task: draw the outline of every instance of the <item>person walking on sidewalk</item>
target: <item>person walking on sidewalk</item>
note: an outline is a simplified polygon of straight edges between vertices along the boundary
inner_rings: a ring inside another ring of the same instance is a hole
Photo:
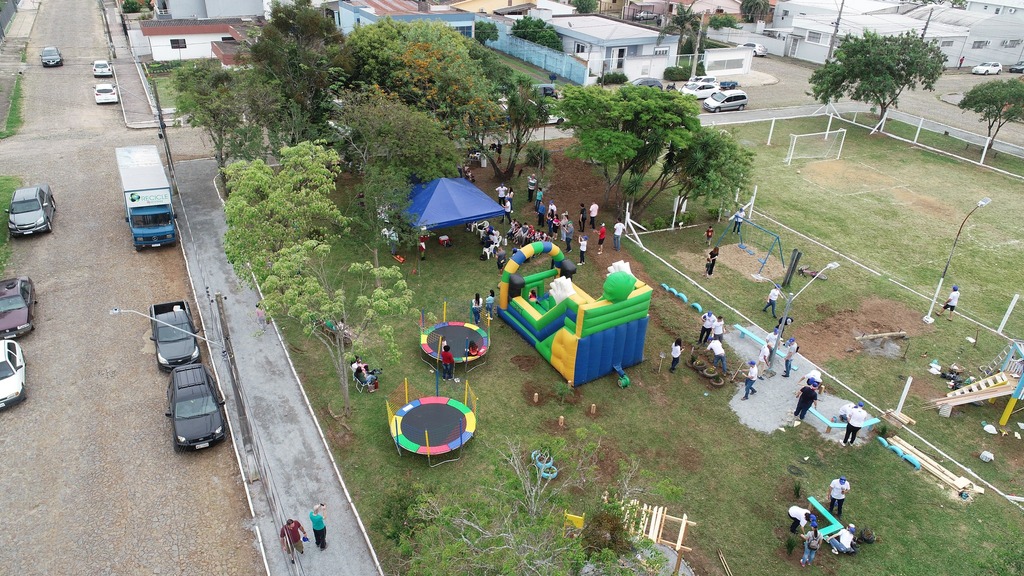
[[[316,546],[321,550],[325,550],[327,546],[326,541],[326,528],[324,518],[326,504],[320,503],[315,505],[309,515],[311,524],[314,534],[314,541]]]
[[[707,347],[707,350],[711,351],[713,355],[713,366],[719,367],[723,375],[728,374],[725,361],[725,350],[720,340],[711,340]]]
[[[671,352],[672,360],[670,370],[671,373],[674,373],[679,362],[680,357],[682,352],[682,340],[678,337],[673,344],[671,348]]]
[[[717,319],[713,313],[709,310],[701,316],[701,328],[698,340],[698,344],[706,344],[711,338],[712,330]]]
[[[747,400],[751,394],[755,394],[758,392],[753,388],[758,377],[757,361],[751,359],[748,363],[748,372],[744,384],[745,393],[741,400]]]
[[[805,542],[804,549],[804,553],[801,559],[801,566],[811,566],[818,550],[822,543],[823,537],[818,530],[818,525],[816,521],[812,521],[810,530],[802,536]]]
[[[781,376],[788,378],[791,372],[793,360],[799,349],[798,345],[795,338],[790,338],[787,342],[787,351],[784,360],[784,372]]]
[[[851,486],[846,477],[842,476],[830,482],[829,489],[830,497],[829,514],[833,513],[833,508],[837,509],[836,518],[842,518],[843,505],[847,494],[850,490]]]
[[[811,407],[817,405],[817,400],[818,396],[817,391],[817,382],[815,381],[800,389],[795,395],[799,399],[793,415],[802,421]]]
[[[297,551],[301,554],[304,554],[303,543],[303,537],[308,541],[305,530],[299,522],[293,519],[288,519],[281,529],[279,534],[284,552],[290,555],[291,559],[291,563],[295,564],[294,552]]]
[[[781,291],[776,284],[771,290],[767,298],[767,304],[763,307],[762,312],[767,311],[770,306],[773,318],[777,318],[776,313],[776,304],[777,300],[781,295]]]
[[[863,426],[868,417],[868,413],[863,409],[864,403],[859,401],[854,408],[850,410],[847,416],[847,427],[842,444],[845,446],[853,446],[857,438],[858,433]]]

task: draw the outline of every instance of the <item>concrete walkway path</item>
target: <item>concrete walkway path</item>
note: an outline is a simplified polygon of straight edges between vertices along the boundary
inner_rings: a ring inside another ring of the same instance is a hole
[[[213,183],[217,168],[213,160],[198,160],[175,164],[179,192],[178,223],[191,277],[208,339],[223,343],[214,295],[222,293],[228,332],[236,360],[240,397],[232,387],[230,367],[224,354],[210,354],[231,408],[231,421],[254,496],[258,526],[267,555],[271,574],[287,574],[291,569],[306,575],[363,576],[383,573],[347,489],[274,325],[262,329],[257,321],[254,309],[260,295],[240,283],[224,254],[223,242],[226,226],[222,204]],[[286,518],[299,519],[311,539],[293,567],[281,549],[277,534]],[[327,549],[322,551],[315,548],[308,514],[318,502],[326,503]],[[251,441],[242,437],[238,411],[240,398],[251,416]],[[256,466],[257,457],[264,465]]]

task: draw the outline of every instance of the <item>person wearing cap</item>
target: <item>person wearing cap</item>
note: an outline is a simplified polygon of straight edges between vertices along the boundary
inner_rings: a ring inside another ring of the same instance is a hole
[[[833,554],[856,554],[857,551],[854,543],[856,531],[855,524],[849,524],[848,527],[830,538],[828,542],[832,547]]]
[[[798,386],[813,378],[819,382],[819,387],[823,379],[822,373],[816,369],[812,369],[797,382]]]
[[[823,537],[818,530],[818,525],[817,521],[810,521],[810,530],[801,536],[805,540],[804,553],[801,559],[801,566],[810,566],[815,558],[816,554],[822,543]]]
[[[764,365],[764,370],[759,373],[767,373],[769,366],[769,361],[771,356],[772,350],[766,342],[761,348],[758,357],[759,369],[762,362]],[[759,375],[757,379],[764,380],[764,376]]]
[[[790,528],[790,532],[795,535],[798,531],[798,528],[802,529],[808,522],[816,521],[816,516],[810,512],[810,510],[802,508],[797,505],[792,505],[788,511],[789,517],[792,521]]]
[[[864,403],[859,401],[856,406],[851,409],[847,417],[847,426],[843,441],[843,445],[848,446],[854,445],[858,434],[868,417],[868,413],[863,409]]]
[[[787,342],[786,341],[787,351],[784,360],[784,371],[782,376],[788,378],[792,370],[792,362],[799,349],[799,346],[794,338],[789,338]]]
[[[765,340],[766,345],[770,348],[774,349],[778,342],[779,335],[779,331],[776,327],[773,332],[766,335]]]
[[[957,285],[954,285],[950,294],[943,306],[942,311],[949,310],[949,315],[948,320],[952,321],[954,312],[958,302],[960,295],[959,289]]]
[[[852,410],[856,407],[856,403],[852,402],[846,404],[840,408],[839,417],[839,421],[844,423],[848,422],[849,415]]]
[[[837,518],[841,518],[845,497],[850,490],[851,486],[845,476],[841,476],[830,483],[829,488],[830,497],[829,514],[833,513],[833,509],[837,509]]]
[[[698,344],[706,344],[711,338],[712,330],[717,319],[712,311],[708,310],[700,317],[701,327],[698,339]]]
[[[749,369],[745,381],[745,393],[741,400],[747,400],[750,394],[756,394],[757,392],[753,387],[758,377],[757,360],[750,360],[748,363]]]
[[[800,389],[796,394],[798,401],[796,408],[794,412],[794,416],[799,418],[802,422],[812,405],[816,406],[818,397],[817,390],[819,382],[813,379],[808,381],[808,385]]]

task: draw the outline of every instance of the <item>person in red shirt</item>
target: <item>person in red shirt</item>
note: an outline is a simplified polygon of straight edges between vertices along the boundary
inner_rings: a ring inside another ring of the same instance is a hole
[[[445,381],[453,378],[454,365],[455,363],[454,357],[450,350],[450,346],[444,345],[441,353],[442,371],[442,377]]]
[[[298,521],[289,518],[281,529],[279,534],[284,551],[292,557],[290,562],[295,563],[294,556],[294,551],[298,551],[300,554],[304,554],[302,538],[306,536],[306,531]]]
[[[599,230],[598,239],[598,245],[599,247],[598,254],[603,254],[603,245],[607,232],[606,227],[603,222]]]
[[[709,226],[706,231],[706,237],[707,245],[710,246],[712,242],[714,231],[713,225],[709,225]]]

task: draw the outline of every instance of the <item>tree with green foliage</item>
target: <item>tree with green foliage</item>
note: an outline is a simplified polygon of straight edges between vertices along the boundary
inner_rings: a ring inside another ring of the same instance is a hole
[[[847,36],[841,40],[832,60],[813,72],[810,78],[813,96],[825,105],[846,96],[856,101],[867,102],[878,108],[880,117],[884,119],[889,107],[898,105],[899,96],[907,89],[914,90],[919,86],[930,91],[942,73],[945,57],[936,42],[922,40],[917,32],[909,31],[899,35],[885,36],[866,30],[863,37]]]
[[[269,273],[270,265],[281,250],[311,239],[329,242],[343,231],[348,222],[332,199],[340,169],[337,152],[309,143],[302,143],[294,147],[282,148],[279,154],[280,168],[276,170],[261,160],[231,163],[225,170],[229,198],[224,206],[228,228],[224,241],[226,255],[241,280],[262,282]]]
[[[696,45],[702,26],[702,14],[698,13],[690,6],[679,4],[676,11],[660,30],[658,39],[659,43],[668,35],[679,35],[679,54],[688,54],[699,53],[703,47],[703,43]],[[683,50],[688,41],[692,48],[686,51]]]
[[[729,199],[737,189],[745,188],[751,180],[754,154],[735,140],[732,135],[711,127],[702,127],[693,134],[693,139],[684,149],[671,146],[656,165],[649,167],[639,166],[631,172],[624,187],[626,196],[632,199],[631,211],[639,217],[664,191],[672,189],[683,201],[703,199],[706,205],[717,205],[724,199]]]
[[[484,44],[489,41],[492,42],[499,40],[499,32],[496,24],[492,22],[481,21],[475,23],[474,30],[474,37],[479,43]]]
[[[988,145],[990,149],[1000,129],[1006,124],[1024,119],[1024,82],[1017,80],[1004,80],[988,82],[976,85],[968,91],[958,105],[961,110],[976,112],[980,116],[979,121],[986,124],[989,141]]]
[[[670,146],[678,150],[686,148],[699,128],[699,109],[696,101],[675,91],[662,91],[640,86],[625,85],[615,91],[607,91],[597,86],[565,88],[563,100],[559,104],[560,114],[566,118],[564,126],[573,130],[578,141],[566,151],[571,157],[595,161],[601,165],[606,184],[605,199],[606,204],[628,172],[645,173],[657,163]]]
[[[571,0],[571,4],[575,7],[578,14],[588,14],[596,12],[598,8],[598,0]]]
[[[278,252],[262,284],[264,298],[261,305],[270,317],[278,319],[287,318],[297,323],[306,336],[318,341],[327,352],[337,377],[344,403],[343,417],[351,415],[349,350],[358,349],[372,325],[374,337],[374,348],[378,362],[386,360],[396,361],[400,356],[393,330],[386,320],[406,313],[412,306],[412,293],[398,267],[379,267],[367,262],[351,264],[344,275],[330,264],[330,244],[310,239],[286,247]]]
[[[742,0],[740,8],[742,16],[749,22],[754,22],[758,20],[764,20],[771,10],[771,5],[769,0]]]
[[[739,23],[736,17],[730,14],[712,14],[709,19],[708,25],[711,29],[718,30],[725,28],[740,28]]]
[[[533,84],[533,79],[517,73],[509,85],[500,88],[500,101],[481,103],[476,112],[465,117],[465,138],[469,140],[485,155],[497,179],[508,181],[512,178],[521,156],[537,128],[546,122],[551,111],[553,99],[542,97]],[[503,143],[501,157],[489,149],[489,143],[497,140]]]
[[[548,23],[542,19],[525,16],[516,20],[511,29],[511,34],[516,37],[541,45],[560,52],[563,50],[563,45],[554,28]]]
[[[260,29],[260,34],[242,55],[243,64],[249,66],[266,81],[279,89],[281,97],[275,113],[259,117],[256,121],[264,120],[270,146],[273,150],[284,145],[294,145],[300,142],[317,140],[326,136],[327,121],[333,95],[345,78],[343,63],[343,48],[344,38],[332,20],[328,19],[318,7],[313,7],[310,0],[296,0],[287,3],[275,2],[272,6],[269,22]]]

